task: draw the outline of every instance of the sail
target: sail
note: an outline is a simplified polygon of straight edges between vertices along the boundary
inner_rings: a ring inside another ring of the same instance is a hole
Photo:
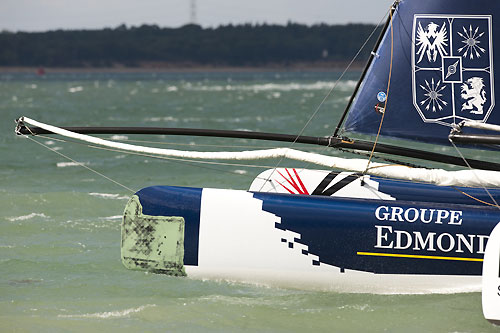
[[[495,90],[495,82],[500,85],[500,78],[496,79],[494,65],[500,55],[500,42],[496,43],[494,38],[500,38],[500,15],[500,1],[482,0],[404,0],[399,2],[370,63],[352,101],[344,127],[345,131],[372,134],[378,133],[383,111],[385,112],[380,134],[388,136],[441,144],[447,143],[450,130],[464,120],[500,125],[500,110],[496,105],[500,100],[500,89]],[[483,130],[467,129],[468,133],[488,133]],[[393,69],[389,78],[391,63]]]

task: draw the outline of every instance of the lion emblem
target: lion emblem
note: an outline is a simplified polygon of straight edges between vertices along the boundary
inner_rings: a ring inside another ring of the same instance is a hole
[[[461,89],[461,98],[465,100],[465,103],[462,104],[462,111],[468,111],[473,114],[483,114],[483,107],[486,102],[486,92],[484,88],[485,86],[482,78],[478,77],[472,77],[467,80],[462,84]]]

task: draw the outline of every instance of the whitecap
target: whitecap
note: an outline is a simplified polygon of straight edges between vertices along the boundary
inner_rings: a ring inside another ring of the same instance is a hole
[[[113,135],[112,137],[111,135],[111,140],[127,140],[128,138],[128,136],[124,135]]]
[[[176,118],[171,116],[168,116],[164,117],[153,117],[145,118],[144,121],[152,122],[169,121],[178,121],[178,118]]]
[[[344,305],[337,308],[341,310],[344,309],[352,309],[356,310],[361,311],[373,312],[374,310],[367,304],[358,305],[360,304],[355,304],[353,305]]]
[[[71,162],[59,162],[55,165],[58,167],[63,167],[76,166],[87,165],[88,163]]]
[[[116,215],[114,216],[102,217],[99,219],[106,220],[114,220],[121,219],[124,217],[121,215]]]
[[[247,171],[245,170],[234,170],[234,173],[242,175],[245,174],[247,174]]]
[[[356,86],[357,82],[353,80],[347,80],[345,81],[341,81],[336,84],[334,81],[320,81],[309,83],[299,83],[295,82],[283,83],[265,83],[245,85],[213,85],[209,86],[203,85],[192,86],[184,85],[183,89],[197,91],[209,91],[213,92],[224,91],[251,91],[256,93],[266,91],[278,91],[287,92],[301,90],[311,91],[322,90],[328,90],[334,88],[345,91],[351,90]]]
[[[20,216],[7,218],[8,220],[12,222],[15,221],[20,221],[30,219],[36,217],[40,217],[47,218],[49,217],[42,213],[29,213],[31,214]]]
[[[118,200],[127,199],[128,201],[129,197],[127,196],[121,196],[118,194],[100,193],[94,192],[90,192],[92,193],[88,193],[89,195],[105,199],[114,199]]]
[[[140,306],[136,308],[129,308],[129,309],[105,312],[89,313],[83,314],[69,315],[61,314],[57,316],[60,318],[99,318],[104,319],[115,318],[126,317],[133,313],[137,313],[149,307],[155,307],[155,304],[148,304],[146,305]]]
[[[74,93],[83,91],[83,87],[81,86],[75,86],[77,87],[72,87],[68,89],[69,94],[70,93]]]

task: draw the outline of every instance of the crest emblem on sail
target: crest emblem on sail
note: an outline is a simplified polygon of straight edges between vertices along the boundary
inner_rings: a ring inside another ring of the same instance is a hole
[[[412,91],[413,103],[417,111],[424,122],[450,126],[467,119],[486,122],[495,105],[494,91],[492,32],[492,17],[488,15],[432,15],[414,14],[412,41]]]

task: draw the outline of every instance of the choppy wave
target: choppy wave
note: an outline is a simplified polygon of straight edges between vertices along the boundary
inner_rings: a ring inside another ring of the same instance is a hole
[[[347,305],[339,306],[338,309],[340,310],[347,309],[345,310],[350,310],[352,309],[362,311],[372,312],[374,311],[373,308],[369,307],[371,306],[367,304],[361,304],[363,305],[357,304],[353,304],[355,305]]]
[[[91,193],[87,193],[92,196],[101,198],[106,199],[124,200],[124,199],[128,200],[130,198],[127,196],[123,196],[119,194],[102,193],[92,192]]]
[[[68,92],[70,93],[74,93],[83,91],[85,89],[81,86],[75,86],[77,87],[72,87],[68,88]]]
[[[88,163],[69,162],[59,162],[55,165],[58,167],[66,167],[75,166],[88,165]]]
[[[47,218],[49,217],[42,213],[29,213],[31,214],[20,216],[7,218],[7,220],[12,221],[10,222],[26,220],[36,217],[40,217]]]
[[[199,85],[185,84],[182,88],[186,90],[197,91],[208,91],[212,92],[223,91],[251,91],[255,92],[274,91],[280,91],[285,92],[302,90],[303,91],[328,90],[334,88],[336,83],[332,81],[319,81],[312,83],[298,83],[294,82],[286,83],[268,83],[244,85],[235,85],[231,84],[223,85]],[[345,80],[347,81],[342,81],[337,84],[336,88],[342,90],[352,90],[356,86],[357,82],[353,80]]]
[[[114,220],[121,219],[124,217],[121,215],[116,215],[114,216],[102,217],[99,219],[106,220]]]
[[[161,121],[166,121],[164,122],[172,121],[174,122],[179,120],[180,119],[171,116],[167,116],[165,117],[149,117],[144,119],[144,121],[156,122]]]
[[[128,140],[128,136],[124,135],[114,135],[109,139],[114,140]]]
[[[136,308],[131,308],[123,310],[104,312],[91,313],[81,314],[68,315],[62,314],[58,315],[59,318],[99,318],[104,319],[117,318],[126,317],[131,314],[140,312],[147,308],[157,306],[154,304],[148,304],[146,305],[140,306]]]
[[[290,299],[286,299],[269,297],[251,297],[239,296],[237,297],[224,295],[215,294],[203,296],[198,298],[198,301],[205,302],[214,303],[218,303],[226,305],[233,305],[256,306],[290,306],[291,304]]]

